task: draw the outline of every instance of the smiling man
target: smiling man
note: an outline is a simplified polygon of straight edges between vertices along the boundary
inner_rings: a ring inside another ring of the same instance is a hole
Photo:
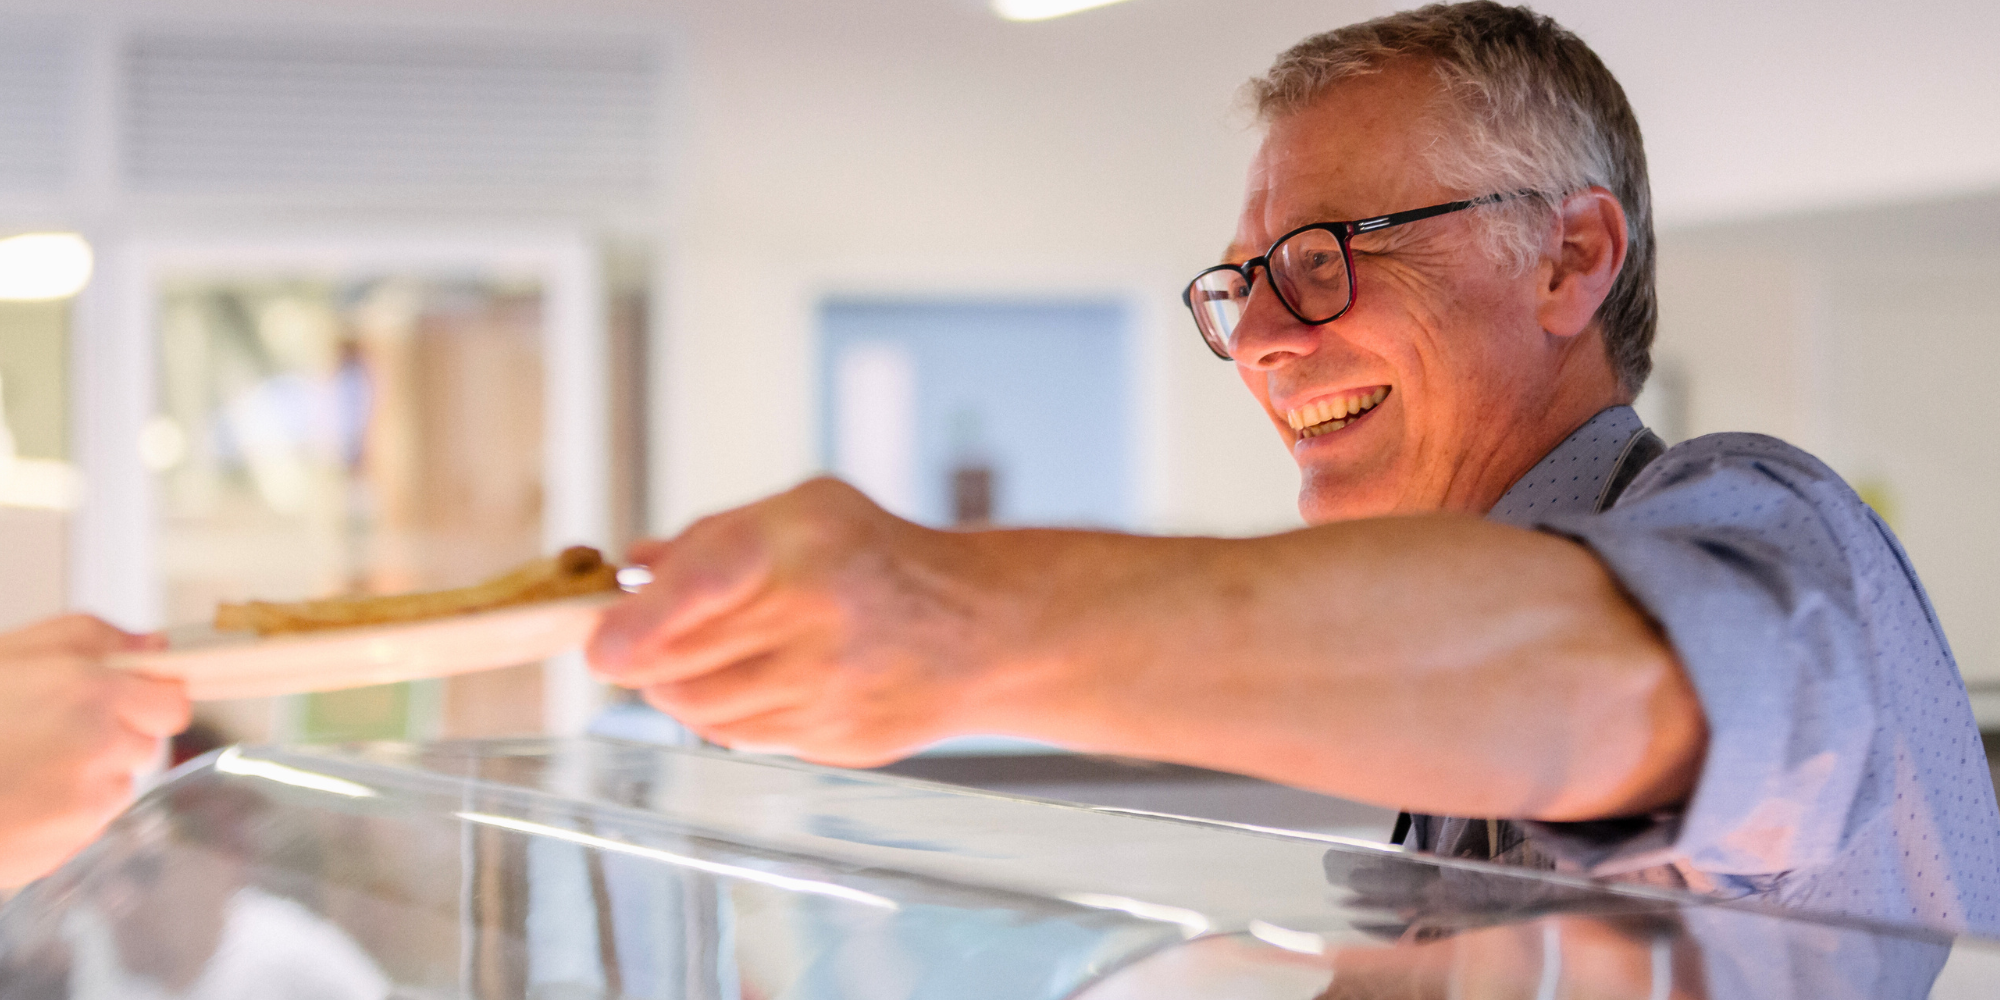
[[[1188,287],[1188,303],[1209,349],[1231,361],[1300,465],[1306,530],[1256,539],[1153,538],[1071,531],[936,532],[892,517],[843,484],[823,479],[637,548],[656,582],[608,614],[590,650],[597,669],[715,741],[843,764],[876,764],[957,732],[1013,733],[1083,748],[1232,770],[1412,811],[1399,832],[1414,848],[1942,927],[2000,930],[2000,822],[1963,685],[1919,583],[1893,537],[1836,475],[1810,456],[1765,436],[1716,435],[1665,449],[1628,406],[1646,379],[1655,316],[1649,195],[1639,128],[1618,84],[1580,39],[1527,10],[1479,3],[1421,9],[1306,39],[1252,87],[1266,131],[1230,250]]]

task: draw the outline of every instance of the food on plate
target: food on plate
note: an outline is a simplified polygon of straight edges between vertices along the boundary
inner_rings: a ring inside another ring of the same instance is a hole
[[[618,590],[617,567],[607,562],[595,548],[574,545],[555,556],[537,559],[479,584],[462,588],[394,595],[341,597],[288,603],[254,601],[240,604],[220,604],[213,625],[218,632],[253,632],[264,636],[439,618],[530,603]]]

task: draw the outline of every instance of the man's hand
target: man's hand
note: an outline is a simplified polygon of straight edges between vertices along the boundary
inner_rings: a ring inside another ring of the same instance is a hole
[[[129,635],[91,616],[73,614],[0,635],[0,887],[15,887],[48,873],[97,834],[130,797],[133,772],[153,758],[159,740],[186,727],[191,709],[181,684],[110,670],[101,662],[109,653],[153,647],[157,638]]]
[[[745,749],[781,750],[828,763],[859,766],[881,763],[964,728],[981,682],[991,675],[993,623],[1005,615],[991,588],[970,586],[962,536],[926,529],[892,516],[837,479],[818,479],[764,501],[702,520],[675,539],[635,545],[629,559],[650,566],[654,582],[607,613],[589,647],[589,658],[603,679],[641,690],[647,701],[713,742]]]

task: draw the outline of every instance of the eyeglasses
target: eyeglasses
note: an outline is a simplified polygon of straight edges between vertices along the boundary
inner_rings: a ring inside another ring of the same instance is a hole
[[[1352,237],[1530,193],[1516,192],[1445,203],[1363,220],[1313,223],[1291,231],[1276,241],[1264,255],[1240,263],[1214,266],[1197,274],[1182,296],[1210,350],[1222,360],[1233,360],[1233,336],[1254,287],[1254,269],[1263,267],[1280,302],[1302,323],[1315,326],[1333,322],[1352,307],[1356,288],[1351,246]]]

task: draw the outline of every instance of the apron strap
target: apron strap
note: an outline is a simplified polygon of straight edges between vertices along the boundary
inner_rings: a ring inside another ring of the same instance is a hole
[[[1628,440],[1621,452],[1595,503],[1594,512],[1601,513],[1613,506],[1643,469],[1668,449],[1663,441],[1650,429],[1643,428]]]

